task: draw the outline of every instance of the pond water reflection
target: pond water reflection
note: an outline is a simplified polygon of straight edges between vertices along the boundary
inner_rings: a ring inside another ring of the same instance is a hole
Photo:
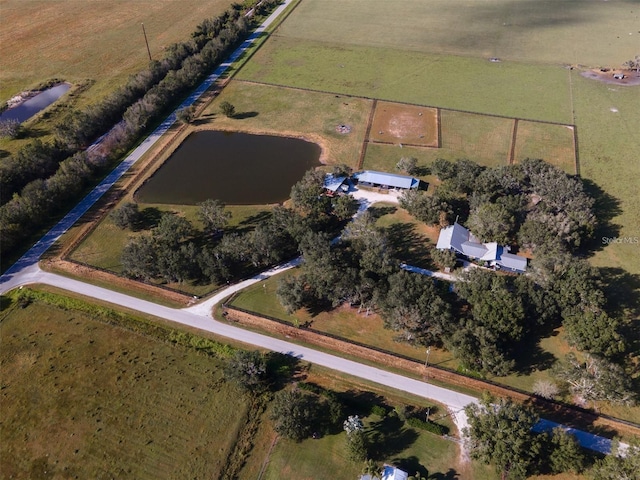
[[[15,107],[4,111],[0,116],[0,121],[12,119],[21,123],[28,119],[54,102],[70,89],[71,85],[66,83],[64,83],[45,90]]]
[[[294,138],[219,131],[200,131],[190,135],[148,181],[136,193],[137,200],[145,203],[182,204],[195,204],[210,198],[220,200],[229,205],[267,204],[278,203],[289,198],[291,187],[311,168],[320,165],[319,159],[321,150],[317,144]]]

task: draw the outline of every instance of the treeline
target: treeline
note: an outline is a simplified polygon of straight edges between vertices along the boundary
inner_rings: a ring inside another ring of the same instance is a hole
[[[300,243],[307,232],[337,232],[342,222],[351,217],[357,208],[357,202],[350,197],[342,197],[334,201],[322,195],[324,174],[320,172],[310,171],[293,188],[295,199],[294,208],[276,207],[267,218],[252,229],[244,232],[225,231],[229,216],[222,202],[209,200],[199,205],[198,216],[204,228],[198,229],[184,217],[168,213],[163,214],[156,225],[148,232],[131,239],[124,249],[121,257],[124,273],[133,278],[169,282],[222,283],[278,263],[297,255]],[[115,223],[121,227],[136,228],[138,211],[134,204],[126,204],[113,212],[112,217]],[[304,201],[316,199],[313,209]]]
[[[623,368],[627,346],[621,333],[625,321],[606,300],[603,282],[597,269],[570,253],[594,227],[592,200],[583,190],[579,179],[568,176],[541,161],[528,161],[516,168],[484,169],[464,160],[464,169],[477,171],[474,175],[458,177],[455,189],[445,180],[432,198],[421,192],[407,192],[402,203],[413,213],[425,218],[419,206],[429,205],[436,198],[436,212],[429,223],[452,220],[446,210],[471,204],[469,219],[480,206],[494,204],[509,210],[514,218],[514,229],[505,240],[519,238],[518,226],[531,222],[538,222],[537,230],[547,230],[544,242],[536,247],[530,275],[503,275],[484,269],[474,269],[463,273],[451,293],[448,285],[428,277],[401,271],[398,250],[384,229],[378,228],[371,213],[366,212],[348,224],[338,243],[322,232],[308,232],[302,236],[299,247],[304,261],[299,273],[281,279],[277,292],[280,302],[290,313],[303,307],[313,311],[332,308],[344,303],[380,313],[387,327],[395,331],[398,340],[427,347],[440,346],[452,352],[469,371],[502,376],[527,367],[520,354],[545,332],[564,326],[568,342],[588,355],[585,363],[568,356],[555,372],[555,377],[568,384],[570,390],[588,400],[604,400],[626,404],[635,401],[632,383]],[[505,182],[507,190],[485,188],[483,198],[473,183],[489,185],[488,178]],[[558,215],[570,214],[573,223],[555,218],[546,225],[541,219],[550,219],[552,210]],[[565,227],[560,231],[552,230],[559,220]],[[460,163],[440,164],[459,169]],[[448,190],[446,202],[442,192]]]
[[[83,110],[70,113],[54,129],[55,139],[50,142],[35,141],[4,161],[0,166],[0,198],[2,202],[0,209],[1,252],[4,256],[26,239],[58,213],[124,152],[133,145],[140,134],[156,122],[183,96],[195,86],[246,37],[251,26],[250,21],[243,16],[244,9],[258,4],[257,0],[246,5],[235,5],[219,16],[203,21],[192,34],[190,40],[170,46],[163,60],[151,62],[148,68],[131,77],[127,83],[102,101]],[[99,148],[83,151],[90,143],[104,134]],[[271,0],[263,3],[260,9],[273,8],[278,2]]]

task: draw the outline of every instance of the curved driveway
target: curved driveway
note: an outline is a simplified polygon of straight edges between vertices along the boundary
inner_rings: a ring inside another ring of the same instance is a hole
[[[390,387],[443,403],[450,409],[459,428],[466,426],[466,416],[462,408],[470,403],[477,402],[476,398],[410,378],[285,341],[242,329],[214,320],[211,316],[212,306],[232,293],[297,265],[299,259],[267,271],[253,278],[232,286],[198,305],[180,310],[167,307],[58,275],[41,271],[38,262],[43,253],[87,211],[143,154],[147,152],[175,121],[175,111],[148,137],[109,175],[0,278],[0,295],[22,285],[34,283],[43,283],[121,306],[246,343],[290,355],[297,358]],[[277,17],[292,0],[286,0],[263,24],[184,102],[178,108],[190,105],[234,62]],[[572,430],[583,446],[604,453],[610,453],[612,441],[582,431]],[[361,212],[373,201],[393,201],[387,194],[382,198],[372,198],[376,195],[360,194]],[[558,425],[547,421],[541,421],[539,429],[547,429]]]

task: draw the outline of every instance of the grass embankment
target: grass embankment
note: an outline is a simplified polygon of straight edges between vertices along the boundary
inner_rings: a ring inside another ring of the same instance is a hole
[[[153,332],[148,335],[135,334],[128,328],[135,324],[145,332],[145,323],[122,314],[109,314],[106,308],[86,306],[79,310],[80,302],[46,294],[36,294],[41,297],[49,296],[47,301],[37,299],[25,308],[14,306],[4,311],[0,331],[3,339],[0,354],[4,393],[0,397],[3,419],[0,428],[3,475],[21,478],[48,478],[59,477],[102,478],[108,476],[135,478],[220,478],[249,408],[248,398],[222,379],[222,360],[200,354],[195,349],[176,346],[158,340]],[[122,322],[133,322],[126,328],[106,324],[115,322],[117,317]],[[64,310],[49,303],[64,305]]]
[[[195,0],[157,2],[153,0],[102,2],[69,2],[61,0],[22,2],[18,0],[6,0],[2,6],[3,29],[0,33],[0,100],[5,101],[17,94],[52,78],[59,78],[76,85],[86,84],[87,88],[71,102],[74,108],[83,108],[98,101],[124,83],[129,76],[148,66],[149,59],[140,23],[144,23],[152,58],[159,61],[164,55],[164,50],[170,45],[187,39],[198,23],[223,12],[232,2],[228,0],[214,0],[207,2]],[[50,133],[52,126],[69,110],[63,106],[69,100],[67,95],[61,99],[61,105],[55,104],[50,108],[42,121],[29,122],[26,129],[42,138]],[[9,152],[19,148],[23,141],[1,140],[0,146]]]
[[[364,99],[350,98],[293,89],[285,89],[271,86],[232,81],[225,88],[221,95],[212,102],[195,123],[197,127],[271,134],[299,137],[318,143],[322,147],[321,162],[330,164],[344,163],[355,168],[358,161],[372,102]],[[219,105],[224,100],[234,105],[237,113],[235,117],[228,118],[219,113]],[[348,134],[338,133],[335,128],[340,125],[349,125],[352,131]]]

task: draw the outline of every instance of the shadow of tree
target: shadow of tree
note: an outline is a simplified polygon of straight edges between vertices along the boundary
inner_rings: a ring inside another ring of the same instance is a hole
[[[429,479],[438,480],[456,480],[460,478],[459,473],[454,469],[450,468],[447,472],[443,473],[437,472],[438,473],[433,473],[428,477]]]
[[[392,214],[397,211],[397,207],[393,206],[373,206],[368,209],[373,219],[378,219],[385,215]]]
[[[613,223],[613,219],[621,214],[622,210],[620,204],[620,200],[605,191],[597,184],[589,179],[582,178],[582,180],[586,193],[594,199],[594,211],[598,220],[598,224],[593,235],[585,244],[585,248],[591,252],[602,250],[606,245],[602,238],[619,237],[621,225]]]
[[[283,353],[272,351],[265,354],[266,365],[268,374],[271,381],[270,388],[273,392],[283,389],[289,382],[303,380],[306,372],[306,368],[297,357]]]
[[[415,232],[415,225],[403,223],[398,223],[385,228],[386,233],[397,258],[409,264],[425,268],[433,268],[428,246],[429,242],[425,237]]]
[[[427,176],[431,174],[431,170],[430,167],[426,166],[417,166],[412,174],[419,177]]]
[[[240,225],[254,225],[263,223],[269,220],[272,216],[271,212],[267,211],[261,211],[254,215],[252,215],[240,222]]]
[[[553,354],[543,349],[540,344],[541,335],[532,335],[528,335],[515,347],[517,352],[514,356],[516,363],[515,369],[518,374],[527,375],[531,374],[536,371],[546,370],[552,367],[558,360]],[[553,336],[557,336],[557,331],[550,335],[542,335],[543,337]]]
[[[385,405],[385,401],[384,397],[368,391],[350,390],[345,392],[339,392],[337,395],[339,399],[344,406],[346,415],[352,415],[356,414],[362,416],[369,416],[374,405]]]
[[[254,111],[249,111],[247,112],[243,112],[237,113],[231,118],[240,120],[255,117],[259,115],[259,113]]]
[[[138,218],[134,226],[134,231],[148,230],[157,226],[159,222],[163,212],[156,207],[147,207],[139,212]]]
[[[395,465],[402,470],[408,473],[410,476],[418,473],[420,477],[427,478],[428,474],[427,468],[420,463],[419,459],[415,456],[412,456],[404,458],[397,458],[393,459],[392,464]]]
[[[6,150],[2,149],[0,149],[0,158],[4,158],[9,156],[10,154],[10,152]]]
[[[381,460],[400,453],[414,443],[418,439],[418,434],[415,430],[405,427],[403,422],[397,415],[389,415],[379,421],[371,423],[367,431],[367,440],[370,447],[369,451],[370,457],[376,460]]]

